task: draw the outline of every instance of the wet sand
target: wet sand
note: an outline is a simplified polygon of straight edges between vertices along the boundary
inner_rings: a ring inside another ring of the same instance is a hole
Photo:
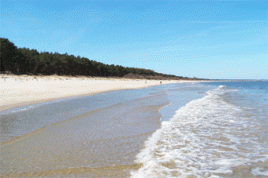
[[[142,165],[134,163],[135,157],[144,146],[145,141],[161,124],[160,120],[161,116],[159,109],[170,104],[163,89],[164,85],[148,88],[150,86],[160,85],[160,81],[150,80],[143,80],[73,77],[45,76],[47,77],[1,75],[0,81],[1,100],[0,104],[1,134],[1,167],[0,171],[1,177],[123,177],[130,177],[130,171],[138,169]],[[162,84],[186,82],[190,81],[162,81]],[[125,89],[136,89],[143,88],[138,90],[122,90]],[[22,106],[11,110],[6,109]],[[36,105],[25,106],[32,103]],[[69,98],[61,100],[54,99]]]
[[[90,77],[80,77],[54,76],[31,76],[23,75],[19,76],[13,75],[8,75],[0,74],[0,111],[10,109],[16,107],[44,102],[62,98],[68,98],[76,96],[89,95],[110,91],[126,89],[135,89],[153,86],[160,85],[160,81],[158,80],[129,79]],[[164,80],[161,84],[166,84],[184,82],[188,82],[190,81],[179,80]]]
[[[106,177],[129,177],[130,171],[138,169],[141,165],[134,163],[135,157],[142,148],[146,139],[161,125],[160,121],[161,115],[159,111],[160,108],[169,104],[166,98],[165,92],[148,88],[147,93],[143,90],[127,90],[93,96],[88,96],[89,100],[85,101],[81,98],[47,105],[43,107],[36,107],[35,111],[27,110],[22,112],[0,115],[1,121],[1,127],[7,126],[8,128],[3,135],[10,135],[9,139],[5,139],[1,144],[1,177]],[[72,113],[71,108],[76,106],[79,103],[88,103],[93,105],[89,107],[100,106],[82,114],[60,121],[57,120],[58,115],[62,110]],[[34,122],[42,122],[42,120],[35,120],[36,117],[40,117],[47,114],[46,120],[56,120],[53,124],[44,123],[46,126],[26,134],[22,130],[34,126]],[[20,129],[22,135],[15,138],[11,137]],[[114,102],[116,97],[119,102]],[[20,122],[19,126],[15,125]],[[136,95],[137,97],[131,98]]]

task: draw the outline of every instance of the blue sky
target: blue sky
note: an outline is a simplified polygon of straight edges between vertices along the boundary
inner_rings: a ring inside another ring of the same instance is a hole
[[[112,1],[67,0],[63,1],[37,0],[1,0],[1,37],[7,38],[19,47],[25,47],[42,51],[66,53],[87,58],[108,64],[114,64],[129,67],[147,68],[163,73],[189,77],[228,79],[268,79],[268,7],[268,1],[242,1],[215,1],[181,0],[173,1],[169,0],[163,1],[156,0],[152,1],[141,0],[131,1],[122,0]]]

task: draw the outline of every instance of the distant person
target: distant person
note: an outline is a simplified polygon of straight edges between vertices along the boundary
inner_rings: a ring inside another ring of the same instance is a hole
[[[160,84],[162,84],[162,81],[160,81]]]

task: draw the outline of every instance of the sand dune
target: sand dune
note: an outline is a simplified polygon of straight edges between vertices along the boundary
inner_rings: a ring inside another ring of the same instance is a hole
[[[134,89],[160,85],[160,80],[131,79],[111,78],[89,77],[80,77],[56,76],[36,76],[20,75],[22,76],[0,74],[0,111],[9,109],[15,107],[43,102],[48,101],[55,99],[66,98],[83,95],[89,95],[104,92],[123,89]],[[190,82],[186,81],[166,80],[161,83],[166,84],[182,82]]]

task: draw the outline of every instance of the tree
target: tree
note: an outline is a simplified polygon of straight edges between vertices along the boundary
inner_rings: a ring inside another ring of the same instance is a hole
[[[1,72],[8,71],[19,74],[24,73],[33,74],[37,74],[52,75],[50,74],[66,75],[107,76],[116,76],[121,77],[129,73],[146,76],[149,76],[149,78],[159,76],[167,78],[175,78],[179,79],[183,77],[177,77],[173,75],[169,75],[158,73],[152,70],[145,69],[139,68],[131,68],[125,67],[118,65],[111,65],[105,64],[86,58],[78,56],[70,55],[67,53],[63,54],[48,52],[43,52],[39,53],[37,50],[25,48],[18,48],[11,42],[5,38],[0,38],[0,68]]]
[[[25,72],[24,67],[26,65],[26,61],[24,57],[14,44],[7,39],[5,38],[0,38],[0,58],[1,68],[0,68],[2,72],[7,71],[9,71],[13,73],[23,73]]]

